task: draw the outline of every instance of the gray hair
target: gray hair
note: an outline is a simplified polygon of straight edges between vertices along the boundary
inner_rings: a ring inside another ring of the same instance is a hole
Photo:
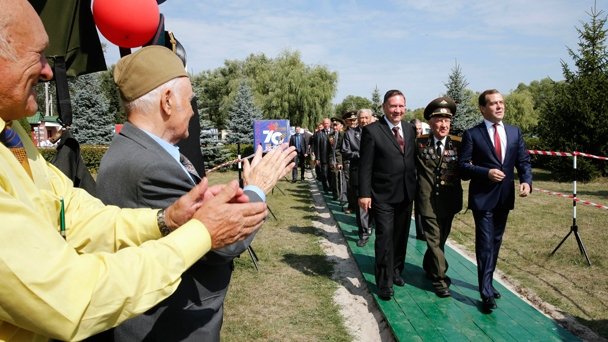
[[[366,113],[370,115],[371,116],[373,116],[373,111],[370,109],[365,108],[363,109],[359,109],[357,112],[357,117],[358,119],[361,115]]]
[[[124,109],[127,114],[133,111],[148,113],[156,110],[156,106],[158,105],[158,99],[161,93],[167,89],[171,89],[178,98],[180,96],[179,92],[178,87],[175,86],[179,78],[174,78],[164,83],[145,94],[134,100],[128,102],[121,98]]]

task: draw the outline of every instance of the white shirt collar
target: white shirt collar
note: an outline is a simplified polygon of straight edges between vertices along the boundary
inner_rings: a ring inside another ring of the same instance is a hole
[[[400,131],[400,133],[403,137],[403,131],[401,123],[401,121],[396,125],[392,124],[387,118],[386,115],[383,117],[389,126],[389,129],[393,130],[393,127],[398,127]]]

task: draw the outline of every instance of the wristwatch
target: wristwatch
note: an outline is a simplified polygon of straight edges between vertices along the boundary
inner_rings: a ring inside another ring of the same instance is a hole
[[[172,230],[167,226],[165,219],[165,209],[160,209],[157,213],[157,224],[162,236],[166,236],[171,233]]]

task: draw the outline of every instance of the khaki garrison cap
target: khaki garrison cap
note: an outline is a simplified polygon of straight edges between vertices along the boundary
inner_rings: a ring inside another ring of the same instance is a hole
[[[130,102],[146,94],[152,90],[172,79],[180,77],[189,77],[180,58],[173,52],[164,46],[152,45],[140,49],[135,52],[120,59],[116,65],[114,71],[114,80],[119,89],[121,95],[124,100]]]

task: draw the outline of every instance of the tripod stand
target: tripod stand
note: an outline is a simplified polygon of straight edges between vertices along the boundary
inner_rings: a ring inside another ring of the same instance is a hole
[[[578,227],[576,223],[576,205],[577,199],[576,195],[577,187],[576,189],[577,169],[577,158],[578,152],[574,151],[574,157],[573,161],[574,169],[573,196],[573,220],[572,225],[568,233],[551,253],[552,256],[561,246],[570,235],[574,234],[581,254],[585,257],[587,262],[590,267],[591,263],[586,251],[585,247],[580,236],[578,232]]]

